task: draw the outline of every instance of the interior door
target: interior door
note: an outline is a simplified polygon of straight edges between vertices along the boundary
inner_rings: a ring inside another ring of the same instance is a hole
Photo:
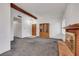
[[[40,24],[40,37],[43,38],[49,38],[49,23],[44,23]]]
[[[36,36],[36,24],[32,24],[32,36]]]

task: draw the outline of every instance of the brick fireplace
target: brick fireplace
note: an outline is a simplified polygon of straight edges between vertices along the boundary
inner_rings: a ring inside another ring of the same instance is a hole
[[[74,33],[75,35],[75,50],[74,55],[79,56],[79,24],[72,24],[74,25],[70,25],[66,27],[65,26],[66,32]]]

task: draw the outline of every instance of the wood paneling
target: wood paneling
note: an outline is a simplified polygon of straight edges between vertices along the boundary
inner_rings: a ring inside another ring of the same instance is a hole
[[[35,19],[37,19],[37,17],[36,17],[30,13],[24,10],[13,3],[12,2],[10,6],[15,9],[31,17]]]

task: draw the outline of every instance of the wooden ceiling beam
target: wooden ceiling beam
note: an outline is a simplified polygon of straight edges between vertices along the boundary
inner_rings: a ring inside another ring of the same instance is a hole
[[[37,17],[28,12],[17,6],[13,3],[10,4],[11,8],[17,9],[16,10],[21,12],[35,19],[37,19]]]

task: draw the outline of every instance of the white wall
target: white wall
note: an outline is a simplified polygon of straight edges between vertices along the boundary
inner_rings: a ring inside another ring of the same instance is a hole
[[[5,3],[1,3],[0,6],[0,54],[9,50],[10,50],[10,40],[12,39],[11,36],[11,27],[10,24],[11,26],[10,15],[10,5],[7,3],[3,4]]]
[[[21,13],[19,11],[16,11],[15,9],[11,8],[11,30],[13,31],[11,33],[12,34],[12,37],[13,39],[11,41],[14,40],[14,36],[16,36],[16,37],[22,37],[21,31],[22,31],[22,26],[20,22],[17,21],[16,20],[18,19],[19,20],[21,21],[21,19],[19,17],[16,16],[21,15]],[[15,20],[15,21],[14,20]],[[16,21],[16,22],[15,22]]]
[[[40,16],[37,20],[37,36],[39,36],[39,24],[42,23],[49,23],[50,26],[49,29],[50,32],[49,33],[50,38],[61,38],[60,34],[61,36],[61,26],[62,18],[61,20],[62,14],[58,16],[58,14],[56,15],[52,15],[53,17],[52,18],[48,17],[46,17],[40,18]],[[32,35],[32,23],[31,25],[30,21],[33,20],[31,17],[27,16],[24,14],[13,9],[12,10],[12,19],[14,16],[21,15],[22,17],[22,38],[27,37],[31,37]],[[34,19],[34,20],[35,20],[36,19]]]
[[[76,3],[71,3],[73,4],[68,4],[64,15],[63,17],[62,26],[62,33],[65,34],[65,30],[64,27],[66,27],[66,26],[74,24],[79,23],[79,2],[78,4]],[[65,39],[65,36],[64,37]]]
[[[15,34],[16,37],[24,38],[25,37],[31,37],[32,35],[32,25],[30,21],[33,20],[30,16],[24,14],[12,8],[11,9],[11,14],[12,26],[12,35],[14,38],[14,32],[13,27],[14,29],[13,24],[14,17],[17,17],[18,15],[22,16],[22,20],[21,18],[22,23],[20,24],[19,22],[16,26],[15,24],[16,27]],[[18,28],[18,26],[19,26],[19,27]],[[20,29],[19,30],[19,28],[20,28]]]
[[[31,21],[33,20],[31,17],[24,15],[22,21],[22,35],[23,39],[25,37],[32,37],[32,25]]]
[[[14,33],[13,32],[14,36],[18,37],[22,37],[22,20],[21,22],[22,19],[17,17],[13,19],[16,21],[13,21],[13,25]]]
[[[68,4],[67,9],[66,9],[63,21],[65,20],[65,24],[66,22],[65,26],[71,25],[72,24],[79,23],[79,3],[71,3],[73,4]]]
[[[46,18],[38,19],[37,23],[38,21],[39,24],[37,25],[41,24],[39,23],[49,23],[49,37],[52,38],[60,38],[60,36],[59,36],[61,33],[61,24],[62,20],[58,18],[54,17],[55,18]],[[39,35],[39,31],[38,32],[38,37]],[[39,26],[38,26],[38,30],[39,30]]]

